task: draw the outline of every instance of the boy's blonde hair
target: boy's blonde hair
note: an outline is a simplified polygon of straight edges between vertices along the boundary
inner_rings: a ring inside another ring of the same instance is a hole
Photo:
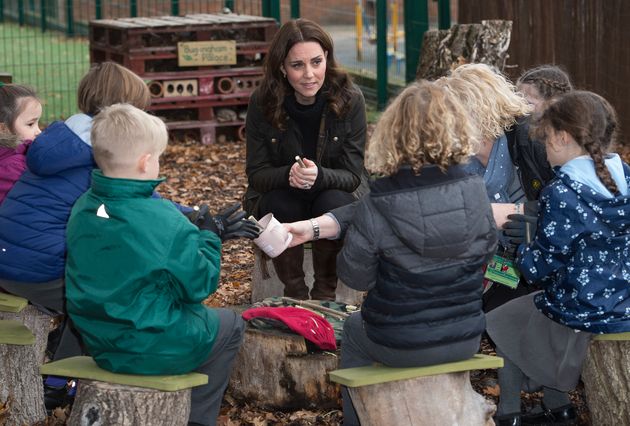
[[[130,170],[136,167],[138,161],[143,154],[148,154],[160,155],[166,147],[168,140],[168,133],[165,125],[160,119],[145,112],[129,104],[115,104],[105,108],[94,118],[91,133],[91,138],[95,162],[105,172]]]
[[[440,85],[446,85],[462,99],[470,113],[481,134],[482,140],[493,140],[502,135],[504,131],[516,123],[517,118],[531,113],[532,108],[523,96],[517,91],[515,86],[501,74],[492,70],[487,64],[465,64],[453,70],[451,76],[440,80]]]
[[[104,62],[93,66],[79,83],[78,92],[78,107],[83,113],[94,116],[105,107],[118,103],[127,103],[143,110],[147,109],[150,104],[151,98],[148,87],[139,76],[121,65],[111,62]]]
[[[370,139],[366,150],[365,165],[370,172],[387,176],[395,174],[402,165],[410,165],[415,173],[419,173],[423,165],[430,164],[437,165],[444,169],[450,165],[462,163],[477,151],[479,143],[477,130],[471,122],[468,112],[453,93],[433,83],[423,80],[410,85],[400,93],[382,114]]]

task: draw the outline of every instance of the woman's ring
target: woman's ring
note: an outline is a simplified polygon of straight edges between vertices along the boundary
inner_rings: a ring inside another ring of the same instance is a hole
[[[310,187],[311,186],[307,183],[304,183],[303,186],[304,189],[309,189]]]

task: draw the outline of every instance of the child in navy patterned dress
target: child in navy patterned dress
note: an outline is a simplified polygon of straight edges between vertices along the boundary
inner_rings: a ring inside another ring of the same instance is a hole
[[[529,245],[521,244],[518,251],[517,264],[526,279],[541,286],[543,291],[516,299],[490,313],[487,317],[487,331],[497,346],[497,352],[505,358],[506,366],[498,372],[501,395],[496,421],[498,425],[537,424],[563,424],[575,420],[576,416],[566,393],[577,385],[591,336],[595,333],[617,333],[630,331],[630,169],[617,154],[606,154],[615,137],[617,122],[615,111],[606,100],[592,92],[574,91],[553,99],[533,122],[533,136],[545,143],[548,159],[558,175],[541,193],[535,238]],[[530,391],[542,387],[544,391],[542,409],[528,414],[520,414],[520,392],[523,387]]]

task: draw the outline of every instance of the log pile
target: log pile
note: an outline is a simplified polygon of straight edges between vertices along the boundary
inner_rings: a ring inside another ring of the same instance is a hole
[[[512,26],[512,21],[494,20],[486,20],[479,24],[462,24],[454,25],[448,30],[432,30],[425,32],[420,59],[415,79],[423,79],[434,80],[448,74],[450,70],[459,65],[466,63],[484,63],[500,71],[504,70],[508,56],[507,52],[510,42]]]

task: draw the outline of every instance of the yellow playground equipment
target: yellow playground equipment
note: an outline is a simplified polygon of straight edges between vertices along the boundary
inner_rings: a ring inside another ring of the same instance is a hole
[[[376,42],[376,0],[357,0],[355,6],[355,19],[356,41],[357,61],[363,61],[363,48],[364,32],[368,41],[372,44]],[[399,2],[396,0],[388,0],[389,12],[387,40],[388,50],[387,48],[388,57],[392,57],[398,60],[404,57],[404,52],[400,51],[398,47],[398,40],[404,39],[404,30],[399,30]]]

